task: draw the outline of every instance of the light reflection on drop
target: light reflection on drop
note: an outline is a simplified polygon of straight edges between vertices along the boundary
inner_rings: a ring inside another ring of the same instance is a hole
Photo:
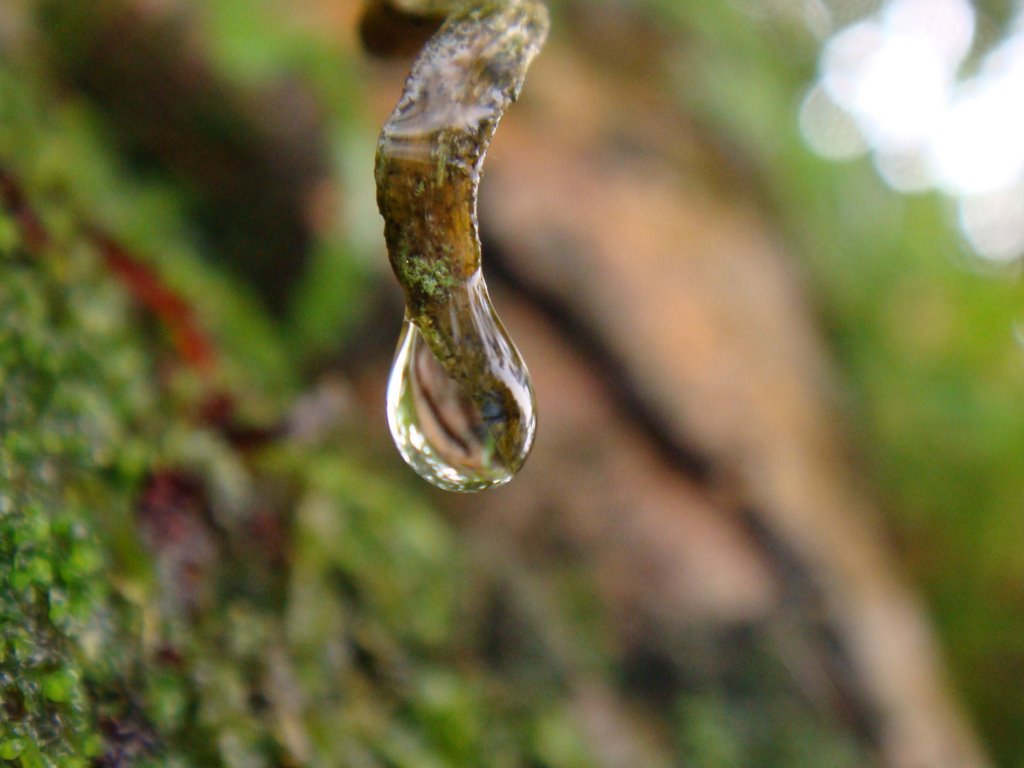
[[[416,325],[405,317],[387,388],[387,415],[394,442],[407,464],[426,480],[445,490],[464,492],[480,491],[506,484],[522,466],[532,446],[536,423],[534,395],[526,369],[514,347],[510,347],[512,362],[507,353],[493,361],[495,378],[507,386],[506,397],[500,399],[487,392],[468,393],[465,387],[450,377],[430,349]],[[509,406],[498,405],[503,399]]]

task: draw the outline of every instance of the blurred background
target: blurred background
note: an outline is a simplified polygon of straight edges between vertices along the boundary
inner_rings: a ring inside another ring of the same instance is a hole
[[[400,294],[389,272],[372,180],[376,135],[397,99],[415,52],[438,23],[374,0],[5,0],[0,6],[0,424],[0,763],[13,765],[390,766],[898,766],[1024,766],[1024,409],[1024,320],[1019,269],[1024,247],[1024,43],[1019,6],[1006,0],[551,0],[552,36],[491,146],[479,203],[485,272],[497,308],[535,376],[540,428],[532,459],[508,487],[475,497],[433,491],[402,465],[384,423],[384,387],[402,315]]]

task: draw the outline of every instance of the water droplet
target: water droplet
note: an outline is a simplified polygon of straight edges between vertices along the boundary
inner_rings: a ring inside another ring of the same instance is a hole
[[[481,249],[477,221],[477,195],[485,153],[504,111],[518,97],[527,69],[547,35],[548,15],[542,0],[519,0],[509,3],[459,4],[415,62],[396,109],[381,131],[375,165],[379,208],[384,221],[389,260],[405,296],[406,318],[388,386],[388,419],[394,439],[405,461],[425,479],[446,490],[477,491],[506,484],[523,464],[532,445],[536,423],[534,397],[526,366],[490,304],[481,270]]]
[[[472,492],[505,485],[523,465],[532,446],[536,425],[534,392],[524,362],[488,303],[482,310],[471,314],[470,328],[460,328],[460,343],[455,357],[449,357],[447,366],[435,356],[418,326],[406,315],[387,387],[387,419],[396,445],[407,464],[430,483],[449,491]]]

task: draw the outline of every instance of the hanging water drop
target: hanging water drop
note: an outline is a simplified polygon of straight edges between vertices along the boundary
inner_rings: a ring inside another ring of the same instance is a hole
[[[478,4],[453,2],[454,11],[417,59],[399,102],[382,131],[377,150],[375,173],[389,259],[405,295],[406,315],[387,391],[388,419],[393,437],[404,460],[426,480],[451,491],[476,491],[505,484],[523,464],[532,444],[536,423],[533,389],[524,363],[490,303],[481,268],[481,251],[477,223],[477,195],[486,149],[507,106],[518,97],[528,66],[545,40],[549,17],[540,0],[487,0]]]
[[[406,316],[387,387],[387,414],[392,436],[405,461],[425,479],[446,490],[469,492],[501,486],[509,481],[523,464],[532,445],[536,424],[534,395],[528,373],[517,351],[496,321],[494,332],[501,335],[487,360],[489,385],[474,389],[475,382],[459,381],[450,377],[444,366],[433,354],[416,325]]]

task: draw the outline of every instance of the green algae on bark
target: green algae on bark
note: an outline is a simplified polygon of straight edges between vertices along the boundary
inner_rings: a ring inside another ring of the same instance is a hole
[[[504,111],[519,95],[528,68],[546,38],[549,20],[545,6],[536,0],[493,0],[481,3],[448,3],[454,10],[417,59],[398,104],[383,129],[378,144],[375,175],[391,265],[406,297],[406,322],[389,389],[389,418],[396,441],[406,461],[428,480],[450,490],[478,490],[507,482],[523,463],[532,444],[535,425],[533,395],[525,365],[491,305],[483,276],[477,218],[477,195],[486,151]],[[426,3],[426,11],[437,11],[437,4]]]

